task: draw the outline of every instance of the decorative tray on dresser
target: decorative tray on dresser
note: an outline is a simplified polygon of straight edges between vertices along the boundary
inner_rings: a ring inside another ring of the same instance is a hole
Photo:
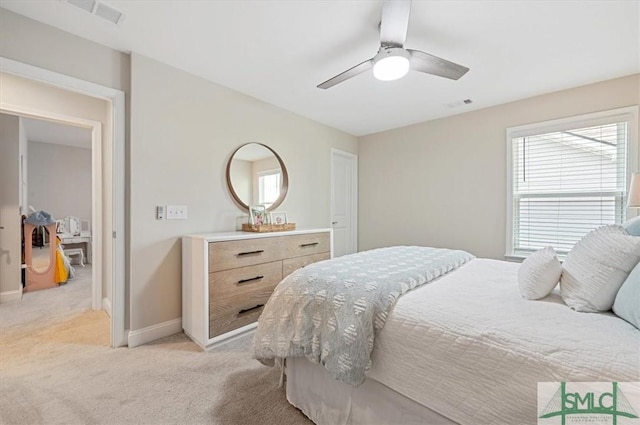
[[[279,282],[294,271],[309,264],[332,258],[332,229],[311,229],[271,233],[236,232],[189,235],[182,237],[182,326],[186,334],[202,348],[206,350],[221,342],[233,339],[254,329],[264,305]]]

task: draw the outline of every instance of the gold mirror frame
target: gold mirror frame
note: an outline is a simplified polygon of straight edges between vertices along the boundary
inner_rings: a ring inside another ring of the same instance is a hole
[[[268,149],[276,158],[282,170],[282,184],[279,196],[271,206],[266,210],[271,211],[277,208],[285,199],[288,189],[288,173],[285,165],[282,159],[275,151],[265,144],[256,142],[252,142],[241,145],[233,151],[227,163],[226,172],[226,180],[228,189],[234,201],[239,207],[247,212],[249,211],[249,205],[242,201],[236,192],[231,181],[231,176],[230,172],[232,160],[233,160],[235,155],[242,147],[253,144],[262,146]]]

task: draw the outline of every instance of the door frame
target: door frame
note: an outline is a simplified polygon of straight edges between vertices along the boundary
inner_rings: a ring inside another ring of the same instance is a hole
[[[334,199],[333,195],[334,177],[334,164],[333,160],[336,155],[344,157],[353,160],[352,180],[351,216],[352,214],[351,221],[352,225],[351,234],[354,253],[358,251],[358,155],[335,148],[331,148],[330,169],[330,227],[333,228],[331,221],[333,220],[334,210]]]
[[[0,112],[23,117],[44,120],[72,126],[85,128],[91,130],[91,159],[92,215],[91,219],[92,251],[96,258],[101,259],[96,263],[92,264],[92,294],[91,298],[93,310],[102,310],[102,262],[103,220],[102,209],[103,205],[102,198],[103,175],[102,158],[102,122],[46,111],[0,102]]]
[[[112,252],[104,253],[106,258],[110,260],[112,271],[112,281],[107,283],[111,288],[111,346],[116,347],[127,345],[128,337],[125,321],[125,190],[124,182],[125,166],[124,150],[125,140],[125,96],[123,91],[108,87],[16,61],[0,56],[0,71],[55,86],[59,88],[108,101],[111,105],[112,131],[112,143],[107,143],[101,139],[100,124],[89,120],[52,113],[44,113],[44,118],[92,128],[92,186],[97,184],[95,164],[100,165],[100,186],[98,190],[102,207],[102,155],[101,144],[105,142],[107,149],[111,148],[112,166],[112,199],[107,199],[106,203],[112,210],[113,247]],[[17,113],[39,117],[43,117],[43,111],[21,111],[13,105],[0,104],[0,109],[10,113]],[[102,209],[98,211],[94,207],[93,214],[92,233],[100,223],[100,231],[91,235],[111,237],[103,234]],[[96,306],[97,296],[101,297],[102,286],[97,295],[92,296],[93,309],[101,309],[102,299]],[[93,251],[96,256],[102,256],[102,238]],[[95,279],[96,270],[94,269],[94,281],[102,282],[102,277]],[[100,266],[102,266],[102,258],[98,257]],[[96,212],[100,218],[96,220]]]

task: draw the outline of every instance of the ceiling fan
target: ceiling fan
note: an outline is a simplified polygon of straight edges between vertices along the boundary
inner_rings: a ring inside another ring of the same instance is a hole
[[[373,68],[373,74],[377,79],[385,81],[395,80],[404,77],[410,69],[454,80],[461,78],[470,69],[463,66],[440,58],[421,51],[403,48],[406,37],[411,4],[411,0],[384,0],[382,15],[380,27],[380,48],[375,56],[333,77],[317,86],[322,89],[327,89]]]

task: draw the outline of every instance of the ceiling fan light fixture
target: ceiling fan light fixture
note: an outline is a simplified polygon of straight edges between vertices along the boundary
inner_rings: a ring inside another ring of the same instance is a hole
[[[321,89],[327,89],[372,69],[375,78],[384,81],[396,80],[405,76],[410,70],[453,80],[458,80],[469,71],[469,68],[418,50],[404,48],[409,20],[411,0],[383,0],[382,17],[380,25],[380,47],[376,55],[317,85]],[[87,0],[74,0],[78,1],[89,1]]]
[[[410,71],[410,64],[409,60],[410,54],[405,50],[401,48],[387,48],[385,49],[381,49],[374,59],[373,73],[375,78],[382,81],[390,81],[399,79],[405,76]]]

